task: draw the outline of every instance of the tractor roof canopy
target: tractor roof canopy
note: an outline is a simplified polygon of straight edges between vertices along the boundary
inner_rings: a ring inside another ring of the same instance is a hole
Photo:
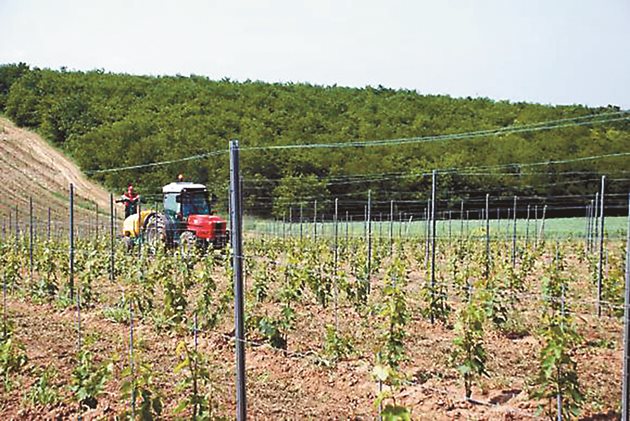
[[[195,183],[189,182],[173,182],[163,187],[163,194],[174,193],[180,193],[183,191],[206,191],[206,186],[202,184]]]

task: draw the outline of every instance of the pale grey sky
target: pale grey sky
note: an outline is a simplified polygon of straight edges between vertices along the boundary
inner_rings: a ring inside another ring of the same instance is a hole
[[[307,82],[326,85],[363,86],[367,85],[414,89],[421,93],[472,96],[556,104],[618,105],[630,109],[630,0],[396,0],[382,1],[212,0],[148,1],[132,0],[0,0],[0,64],[23,61],[34,66],[86,70],[101,68],[108,71],[138,74],[197,74],[219,79]]]

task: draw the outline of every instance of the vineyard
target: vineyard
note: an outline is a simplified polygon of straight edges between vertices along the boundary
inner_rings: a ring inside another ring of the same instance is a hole
[[[5,198],[0,203],[2,218],[0,260],[3,294],[0,345],[0,413],[11,419],[245,419],[247,414],[254,419],[617,419],[628,405],[628,300],[628,171],[621,165],[628,153],[617,147],[593,149],[592,155],[561,155],[551,160],[504,163],[507,159],[444,163],[444,168],[428,171],[426,162],[362,173],[365,162],[345,174],[311,174],[311,169],[274,175],[276,164],[264,164],[291,154],[304,166],[315,149],[343,157],[337,148],[368,149],[384,163],[383,146],[405,148],[428,142],[522,135],[571,127],[597,136],[599,124],[622,126],[628,113],[615,111],[450,135],[335,143],[246,145],[243,172],[239,169],[238,143],[187,157],[108,168],[96,162],[86,167],[91,176],[117,182],[141,174],[142,187],[171,176],[165,167],[211,162],[217,172],[212,180],[218,212],[229,219],[231,246],[211,252],[188,247],[165,248],[142,236],[130,243],[121,238],[122,208],[59,152],[48,162],[51,148],[44,140],[3,121],[2,138],[13,155],[6,157]],[[153,187],[141,192],[142,211],[161,208],[164,199]],[[623,136],[609,130],[606,135],[623,141]],[[220,158],[230,152],[230,165]]]
[[[0,81],[0,420],[443,420],[630,420],[630,119],[627,56],[619,54],[628,38],[628,4],[533,4],[432,2],[311,4],[204,2],[181,8],[169,2],[82,5],[0,0],[2,23]]]
[[[627,254],[625,217],[608,218],[605,232],[597,232],[601,218],[573,218],[582,229],[570,235],[553,234],[553,221],[515,219],[491,220],[487,209],[483,219],[464,219],[464,212],[431,227],[430,221],[394,220],[394,212],[379,220],[368,212],[363,221],[350,223],[336,215],[324,222],[293,217],[286,221],[245,223],[243,251],[247,410],[254,419],[368,419],[381,415],[383,419],[507,419],[556,418],[559,409],[564,418],[609,419],[619,418],[623,363],[624,289]],[[206,254],[140,246],[128,254],[116,237],[120,220],[103,215],[75,223],[70,241],[67,220],[34,223],[34,219],[4,217],[0,257],[3,286],[3,316],[0,349],[1,396],[0,411],[8,418],[164,418],[233,419],[236,404],[233,264],[231,250]]]

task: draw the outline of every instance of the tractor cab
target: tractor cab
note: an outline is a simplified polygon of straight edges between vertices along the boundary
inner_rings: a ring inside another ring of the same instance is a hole
[[[184,221],[191,215],[211,215],[211,210],[208,198],[208,191],[204,185],[187,182],[174,182],[163,187],[164,209],[165,214],[174,219]]]
[[[226,221],[213,214],[206,186],[190,182],[173,182],[163,187],[164,216],[167,221],[169,238],[172,243],[186,246],[194,243],[201,246],[206,246],[210,244],[215,248],[223,248],[227,243]]]

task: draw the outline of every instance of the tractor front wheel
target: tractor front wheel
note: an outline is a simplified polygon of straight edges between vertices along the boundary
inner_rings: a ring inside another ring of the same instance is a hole
[[[124,236],[126,237],[123,237],[123,242],[125,247],[125,251],[128,253],[129,253],[133,250],[134,246],[134,240],[128,236]]]
[[[182,255],[186,256],[194,252],[197,242],[197,238],[193,232],[189,231],[184,231],[180,236],[179,242],[180,248]]]

